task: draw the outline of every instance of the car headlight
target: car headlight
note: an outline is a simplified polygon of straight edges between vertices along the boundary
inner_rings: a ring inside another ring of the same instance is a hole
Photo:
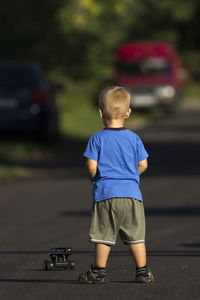
[[[172,98],[174,97],[176,92],[174,88],[175,87],[173,87],[169,85],[170,86],[165,86],[157,88],[156,91],[156,95],[160,98]]]

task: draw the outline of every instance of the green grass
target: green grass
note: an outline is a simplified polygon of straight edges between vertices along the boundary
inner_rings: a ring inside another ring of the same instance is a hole
[[[185,101],[199,101],[200,103],[200,87],[199,82],[195,81],[187,81],[185,85],[183,91],[183,97]]]
[[[62,136],[67,136],[76,139],[83,139],[87,140],[91,135],[97,131],[101,130],[104,126],[101,119],[99,115],[97,103],[97,97],[93,96],[94,92],[89,92],[89,86],[82,85],[83,86],[75,87],[68,90],[67,94],[61,95],[60,102],[61,113],[60,120],[60,128]],[[136,112],[132,112],[128,120],[126,121],[125,126],[132,129],[137,129],[147,125],[150,122],[161,114],[161,112],[159,109],[146,113]]]
[[[60,124],[61,134],[65,136],[67,135],[68,136],[76,138],[86,139],[92,134],[96,131],[100,130],[102,127],[102,123],[99,116],[98,111],[91,102],[84,98],[81,102],[76,99],[75,100],[75,105],[71,105],[68,109],[63,110],[60,117]]]
[[[67,136],[74,139],[87,139],[89,135],[96,131],[100,130],[102,126],[101,121],[98,115],[98,111],[96,105],[97,102],[94,95],[95,88],[95,82],[80,82],[76,83],[70,82],[66,82],[66,92],[60,95],[59,101],[60,107],[60,131],[62,136]]]

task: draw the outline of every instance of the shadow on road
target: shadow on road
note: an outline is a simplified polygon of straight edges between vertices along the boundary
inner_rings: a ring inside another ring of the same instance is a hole
[[[184,142],[155,142],[153,143],[149,142],[146,146],[147,150],[150,154],[149,161],[149,168],[146,173],[145,176],[189,176],[200,176],[200,154],[199,156],[200,150],[200,143],[190,142]]]
[[[151,126],[140,131],[139,134],[144,142],[148,152],[149,152],[149,168],[146,175],[153,176],[200,176],[200,155],[199,157],[200,149],[200,108],[197,104],[196,108],[189,108],[180,110],[177,114],[172,115],[155,123]]]
[[[180,250],[176,250],[156,251],[147,251],[147,256],[167,256],[165,257],[172,256],[200,256],[200,249],[198,250],[190,250],[184,251]],[[37,255],[46,254],[49,252],[41,250],[43,251],[0,251],[0,255]],[[130,252],[127,250],[122,251],[120,250],[113,250],[112,248],[110,255],[111,256],[115,257],[116,256],[130,256]],[[75,250],[74,249],[73,254],[84,255],[94,255],[93,250]],[[200,243],[191,243],[187,244],[180,244],[181,247],[187,245],[187,247],[195,247],[200,248]],[[34,269],[35,272],[36,271],[45,271],[42,269]]]
[[[145,208],[145,212],[146,216],[154,216],[154,217],[158,216],[174,217],[172,216],[189,217],[193,216],[191,217],[199,216],[200,214],[200,205],[192,206],[187,205],[189,206],[181,206],[163,207],[159,207],[155,208],[147,207]],[[60,214],[61,217],[67,217],[84,218],[88,218],[91,216],[91,212],[87,210],[70,210],[66,211],[62,211]]]
[[[179,246],[187,247],[189,247],[196,248],[194,247],[200,248],[200,243],[184,243]]]
[[[77,281],[79,280],[57,280],[41,279],[1,279],[0,277],[0,283],[51,283],[68,284],[81,284]]]
[[[191,217],[199,216],[200,214],[200,206],[196,205],[198,206],[183,206],[167,207],[163,207],[151,208],[149,207],[145,208],[145,212],[146,216],[165,216],[169,217],[172,216],[189,217],[193,216]]]
[[[20,136],[0,136],[1,143],[0,156],[0,169],[6,170],[9,179],[14,173],[14,178],[56,178],[71,178],[84,176],[84,159],[82,155],[85,149],[87,142],[87,140],[65,136],[58,140],[49,144],[29,137],[18,135]],[[2,178],[6,180],[6,175]]]

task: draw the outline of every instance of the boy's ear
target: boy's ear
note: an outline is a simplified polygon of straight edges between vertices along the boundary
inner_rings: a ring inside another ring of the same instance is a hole
[[[125,116],[126,120],[130,115],[131,111],[131,108],[129,108]]]
[[[101,118],[103,118],[103,114],[101,109],[99,107],[99,113]]]

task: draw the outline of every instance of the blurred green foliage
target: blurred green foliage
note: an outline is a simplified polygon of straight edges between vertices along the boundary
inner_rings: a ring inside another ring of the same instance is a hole
[[[160,1],[148,0],[45,0],[8,0],[0,2],[0,11],[1,61],[10,59],[39,61],[48,73],[51,81],[60,80],[64,76],[78,80],[87,80],[91,78],[101,81],[112,79],[116,48],[122,43],[131,40],[162,40],[171,42],[177,47],[181,54],[186,68],[194,79],[200,79],[200,69],[198,65],[200,58],[199,50],[200,44],[200,28],[198,22],[198,16],[200,9],[200,2],[196,0],[164,0]]]

